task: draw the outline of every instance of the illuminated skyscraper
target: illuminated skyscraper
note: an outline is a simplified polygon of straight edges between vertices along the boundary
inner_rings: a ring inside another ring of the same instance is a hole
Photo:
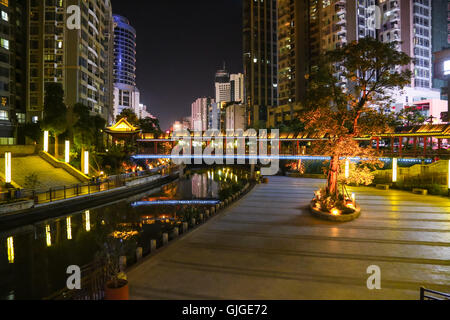
[[[277,45],[277,0],[258,1],[250,0],[243,0],[243,36],[244,70],[244,81],[245,103],[247,107],[247,125],[252,126],[260,126],[267,123],[268,116],[268,109],[277,106],[278,95],[277,66],[277,58],[278,54]]]

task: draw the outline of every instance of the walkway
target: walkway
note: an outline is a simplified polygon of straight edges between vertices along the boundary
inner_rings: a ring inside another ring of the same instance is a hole
[[[48,189],[54,187],[60,187],[65,185],[69,186],[78,184],[80,181],[61,168],[56,168],[43,159],[39,156],[29,156],[25,157],[12,157],[12,177],[13,181],[22,187],[26,189],[26,177],[36,173],[39,182],[38,189]],[[0,172],[4,173],[5,171],[4,158],[0,158]]]
[[[339,224],[317,220],[311,217],[306,208],[316,188],[324,182],[317,180],[271,177],[269,185],[259,185],[246,197],[213,220],[130,271],[131,297],[135,299],[418,299],[420,286],[450,293],[450,200],[431,196],[422,196],[400,191],[383,191],[370,188],[353,188],[364,211],[360,219],[349,223]],[[381,268],[382,290],[369,291],[366,285],[367,277],[366,270],[371,265],[377,265]]]

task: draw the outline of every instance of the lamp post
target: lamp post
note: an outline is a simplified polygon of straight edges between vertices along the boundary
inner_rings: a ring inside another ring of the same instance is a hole
[[[12,167],[11,152],[5,152],[5,182],[7,185],[12,183]]]
[[[70,162],[70,142],[71,141],[67,140],[65,142],[65,162],[68,163]]]
[[[83,167],[84,173],[85,175],[89,175],[89,151],[85,151],[84,154],[84,169]]]
[[[393,164],[392,171],[393,169],[392,178],[392,182],[396,183],[398,179],[398,160],[397,158],[393,158]]]
[[[44,152],[47,152],[48,154],[49,148],[49,131],[44,131]]]

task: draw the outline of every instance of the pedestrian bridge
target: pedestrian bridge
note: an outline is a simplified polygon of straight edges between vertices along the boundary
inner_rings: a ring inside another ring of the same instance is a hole
[[[240,134],[233,132],[221,133],[213,136],[210,132],[195,132],[179,135],[172,133],[158,135],[142,133],[137,140],[138,144],[138,155],[170,155],[172,150],[180,139],[189,144],[183,148],[191,149],[191,154],[194,154],[194,149],[200,143],[204,148],[214,142],[223,139],[223,154],[228,147],[237,151],[239,142],[246,141],[245,157],[249,156],[251,143],[257,144],[261,150],[266,144],[269,151],[274,148],[275,143],[278,147],[278,153],[282,156],[294,160],[301,160],[299,157],[314,156],[310,151],[310,146],[315,142],[328,140],[332,137],[318,133],[309,133],[305,132],[295,133],[282,132],[278,136],[269,130],[266,134],[260,135],[254,130],[248,130]],[[362,144],[377,149],[382,157],[443,158],[450,158],[450,124],[429,125],[396,128],[388,132],[371,136],[365,136],[354,138]]]

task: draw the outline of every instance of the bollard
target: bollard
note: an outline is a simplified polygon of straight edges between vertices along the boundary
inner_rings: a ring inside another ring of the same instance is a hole
[[[119,259],[119,268],[121,272],[124,272],[126,268],[127,264],[127,260],[126,256],[120,256]]]
[[[139,261],[142,259],[143,253],[143,249],[142,247],[138,247],[136,250],[136,260]]]
[[[188,223],[186,222],[184,222],[182,226],[183,234],[187,232],[188,230]]]
[[[162,237],[163,245],[167,245],[168,243],[168,233],[163,233]]]
[[[177,227],[176,226],[173,230],[173,238],[177,238],[179,235],[179,228]]]
[[[150,243],[150,253],[152,253],[156,251],[157,245],[157,241],[155,240],[151,240]]]

